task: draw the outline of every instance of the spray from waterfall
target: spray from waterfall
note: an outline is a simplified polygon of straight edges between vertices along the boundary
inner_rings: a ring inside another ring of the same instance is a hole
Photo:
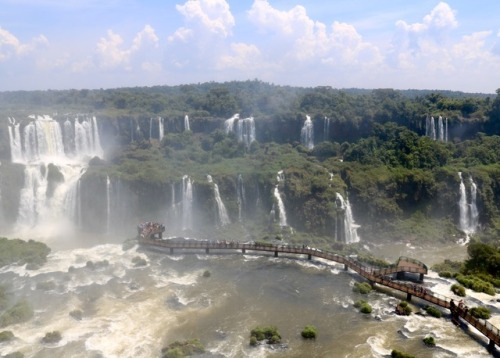
[[[324,141],[328,141],[329,140],[330,130],[330,118],[329,118],[325,116],[324,121]]]
[[[190,124],[188,115],[186,114],[184,118],[184,131],[190,131]]]
[[[219,191],[218,184],[214,183],[212,177],[209,175],[207,175],[207,181],[212,184],[213,184],[214,196],[216,202],[218,217],[218,222],[222,227],[231,223],[224,204],[221,198]]]
[[[288,225],[287,220],[287,216],[284,203],[281,196],[279,189],[279,184],[285,180],[283,169],[277,172],[277,182],[278,182],[274,189],[273,195],[274,195],[278,208],[279,222],[281,227],[289,226]]]
[[[227,134],[231,133],[235,133],[238,141],[244,143],[246,148],[249,148],[252,142],[256,140],[255,127],[255,122],[253,117],[244,118],[240,118],[239,114],[235,114],[230,118],[226,120],[224,124],[225,130]]]
[[[311,119],[310,116],[306,115],[306,120],[301,130],[301,142],[307,149],[312,150],[314,147],[313,128],[313,124]]]
[[[111,181],[108,175],[106,177],[106,228],[108,234],[109,234],[111,229]]]

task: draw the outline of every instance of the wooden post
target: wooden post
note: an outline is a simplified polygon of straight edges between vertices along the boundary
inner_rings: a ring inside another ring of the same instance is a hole
[[[411,297],[413,296],[409,293],[407,293],[407,297],[406,301],[409,302],[411,302]]]
[[[308,254],[308,260],[311,260],[312,259],[312,255],[310,254]]]
[[[170,254],[173,254],[174,252],[174,248],[171,247],[170,250]]]
[[[209,248],[206,248],[205,250],[206,254],[209,254]]]
[[[242,248],[242,253],[245,254],[246,253],[246,249],[244,248]]]
[[[278,257],[278,251],[275,251],[274,253],[274,257]]]

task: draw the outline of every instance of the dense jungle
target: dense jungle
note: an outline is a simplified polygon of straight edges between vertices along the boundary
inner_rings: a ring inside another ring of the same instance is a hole
[[[131,237],[136,224],[142,220],[155,220],[165,223],[170,234],[244,239],[283,238],[329,247],[338,245],[338,193],[350,203],[361,241],[377,242],[391,240],[413,242],[457,241],[471,235],[485,241],[499,240],[500,226],[500,94],[485,94],[423,90],[305,88],[281,86],[255,81],[91,90],[33,91],[0,92],[0,186],[4,227],[15,227],[24,185],[23,166],[12,162],[10,129],[17,123],[24,127],[34,118],[29,115],[48,115],[57,122],[95,116],[104,156],[89,158],[88,167],[82,176],[79,226],[83,231],[98,232],[109,230],[109,209],[115,212],[112,227]],[[477,190],[477,223],[472,231],[466,233],[460,225],[461,184],[468,194],[465,200],[470,202],[472,185]],[[173,213],[185,190],[185,175],[193,186],[194,224],[186,228]],[[48,183],[46,191],[49,199],[64,180],[64,174],[53,164],[46,165]],[[221,221],[221,212],[217,210],[217,197],[213,195],[214,182],[226,209],[227,221]],[[127,197],[122,201],[115,199],[111,205],[105,182],[112,183],[115,197]],[[249,117],[255,127],[254,138],[244,133]],[[278,210],[286,210],[286,226],[276,218]],[[306,144],[303,134],[306,120],[311,124]],[[278,187],[283,209],[279,208],[274,189]]]

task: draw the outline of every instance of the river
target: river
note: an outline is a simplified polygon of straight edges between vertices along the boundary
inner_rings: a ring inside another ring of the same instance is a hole
[[[439,319],[417,314],[405,317],[395,315],[394,310],[402,295],[395,297],[375,290],[366,296],[352,292],[353,283],[362,279],[353,272],[345,272],[342,266],[320,261],[258,255],[182,253],[170,254],[163,252],[143,250],[137,246],[125,251],[119,243],[108,244],[82,245],[78,248],[57,248],[49,256],[47,264],[38,270],[28,271],[23,267],[9,266],[0,270],[0,283],[8,286],[15,296],[27,298],[35,309],[35,317],[29,322],[6,327],[17,337],[14,341],[0,345],[1,356],[18,350],[28,357],[107,357],[160,357],[162,347],[176,340],[199,338],[206,348],[206,357],[388,357],[393,348],[421,357],[489,357],[482,338],[475,339],[446,319]],[[465,248],[457,245],[432,249],[414,247],[404,244],[372,247],[373,253],[390,259],[404,255],[434,262],[447,258],[458,259],[465,256]],[[248,346],[250,329],[263,325],[276,325],[281,334],[283,346],[275,347],[260,346],[255,348]],[[431,273],[425,283],[431,290],[452,297],[448,282]],[[317,340],[304,341],[299,333],[308,323],[317,327]],[[63,339],[57,344],[41,344],[41,338],[48,332],[58,330]],[[494,321],[500,314],[500,307],[493,297],[478,297],[468,297],[472,306],[479,299],[486,299],[495,314]],[[360,314],[352,303],[363,298],[373,306],[371,315]],[[421,339],[432,334],[438,345],[434,348],[425,347]],[[135,267],[133,260],[136,256],[145,259],[146,266]],[[79,309],[84,317],[80,320],[73,319],[69,313]],[[54,283],[49,289],[40,289],[45,282]],[[92,261],[96,267],[89,267],[87,261]],[[209,277],[204,277],[204,271],[209,271]]]

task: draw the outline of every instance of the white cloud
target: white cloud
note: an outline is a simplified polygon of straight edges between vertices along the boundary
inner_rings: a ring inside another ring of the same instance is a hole
[[[143,30],[136,34],[129,48],[123,48],[124,41],[122,37],[111,30],[108,30],[107,37],[104,37],[99,40],[96,51],[99,57],[99,65],[103,68],[110,68],[121,67],[128,70],[132,69],[130,63],[132,55],[137,53],[148,43],[152,44],[154,47],[158,47],[159,39],[154,30],[151,26],[146,25]]]
[[[232,43],[231,46],[232,55],[225,55],[221,56],[217,65],[217,68],[221,70],[226,69],[236,69],[246,71],[257,69],[263,67],[264,65],[261,58],[261,54],[259,49],[255,45],[251,45],[243,43]]]
[[[28,43],[22,43],[18,38],[8,31],[0,27],[0,61],[4,60],[13,56],[21,56],[26,55],[33,52],[37,50],[37,48],[45,46],[49,44],[48,40],[44,35],[40,35],[34,38]]]
[[[187,22],[196,28],[201,28],[202,31],[207,31],[222,37],[228,37],[231,33],[232,29],[235,25],[235,21],[228,4],[225,0],[189,0],[183,5],[176,5],[176,9],[182,14]]]
[[[181,27],[174,32],[174,34],[168,37],[168,42],[172,42],[179,41],[185,43],[187,43],[190,39],[194,37],[194,33],[193,30],[183,27]]]
[[[424,16],[422,23],[417,23],[409,24],[402,20],[396,21],[396,26],[403,30],[407,32],[418,33],[428,31],[434,29],[452,29],[458,27],[458,22],[455,17],[455,11],[453,11],[447,3],[441,2],[430,12],[430,14]]]

